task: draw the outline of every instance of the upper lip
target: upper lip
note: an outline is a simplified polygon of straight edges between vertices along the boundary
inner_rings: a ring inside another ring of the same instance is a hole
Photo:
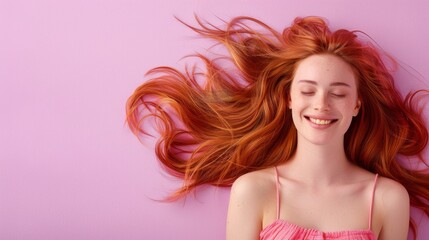
[[[317,119],[322,120],[327,120],[329,121],[336,120],[338,119],[333,117],[327,116],[322,116],[308,115],[304,115],[304,117],[309,118]]]

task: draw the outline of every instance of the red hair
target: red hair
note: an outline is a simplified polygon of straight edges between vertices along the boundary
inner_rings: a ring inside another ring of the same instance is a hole
[[[239,17],[232,20],[222,29],[197,19],[199,28],[188,26],[201,35],[214,40],[226,47],[229,57],[211,59],[202,55],[197,55],[205,64],[206,72],[197,72],[195,67],[182,72],[170,67],[155,68],[148,73],[154,77],[137,88],[127,103],[127,122],[136,135],[148,134],[142,119],[151,115],[161,122],[160,139],[156,146],[157,157],[171,174],[184,179],[184,186],[170,197],[176,199],[185,195],[200,185],[230,186],[238,177],[248,172],[282,164],[293,155],[297,144],[296,131],[287,105],[290,87],[297,64],[303,59],[314,54],[333,54],[351,65],[358,79],[358,94],[362,103],[360,113],[353,121],[345,136],[345,151],[350,161],[367,170],[398,181],[408,190],[412,206],[421,209],[429,216],[429,175],[425,172],[407,168],[398,163],[397,155],[418,156],[414,160],[424,163],[423,153],[428,141],[428,133],[419,104],[420,97],[427,94],[426,90],[409,93],[404,99],[395,88],[392,76],[383,62],[377,49],[369,44],[365,44],[356,38],[358,31],[339,30],[331,32],[324,20],[317,17],[296,18],[292,25],[280,33],[258,20],[247,17]],[[236,69],[227,69],[224,63],[229,60]],[[142,109],[150,111],[143,114]],[[180,120],[181,127],[178,123],[176,117]]]

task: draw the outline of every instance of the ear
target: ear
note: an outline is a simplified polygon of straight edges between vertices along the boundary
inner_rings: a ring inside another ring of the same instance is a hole
[[[291,106],[291,102],[292,104],[290,94],[288,97],[288,108],[291,109],[292,109]]]
[[[354,109],[353,115],[355,118],[358,114],[361,106],[361,102],[358,98],[356,105]]]

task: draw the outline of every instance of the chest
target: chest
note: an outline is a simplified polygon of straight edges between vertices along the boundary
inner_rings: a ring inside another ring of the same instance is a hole
[[[307,188],[289,183],[289,187],[283,187],[279,193],[279,199],[278,210],[279,218],[302,227],[310,229],[316,229],[328,232],[335,231],[355,229],[355,230],[368,229],[371,204],[372,204],[371,193],[367,187],[363,185],[359,185],[335,187],[331,189],[315,189]]]

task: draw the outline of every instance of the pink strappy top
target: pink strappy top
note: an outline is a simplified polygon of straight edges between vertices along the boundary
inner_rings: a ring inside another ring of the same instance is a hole
[[[368,229],[364,230],[352,230],[329,232],[324,232],[314,229],[310,229],[304,228],[294,224],[290,223],[285,220],[280,219],[280,201],[279,186],[280,184],[277,169],[275,167],[276,173],[277,204],[277,220],[270,224],[263,229],[260,234],[260,240],[327,240],[331,239],[342,240],[375,240],[376,238],[374,234],[371,230],[372,219],[373,205],[373,201],[374,195],[378,174],[376,174],[374,181],[372,193],[369,218]]]

